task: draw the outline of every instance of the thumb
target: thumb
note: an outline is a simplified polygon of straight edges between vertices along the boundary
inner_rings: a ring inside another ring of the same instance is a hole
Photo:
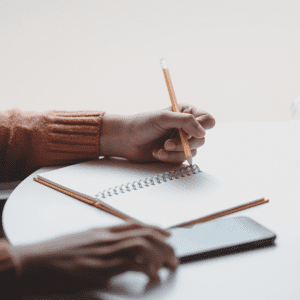
[[[188,113],[173,112],[169,111],[163,111],[159,116],[157,119],[157,122],[160,127],[166,130],[175,128],[179,129],[183,129],[188,135],[191,135],[197,138],[203,138],[205,135],[205,130],[199,123],[193,115]]]

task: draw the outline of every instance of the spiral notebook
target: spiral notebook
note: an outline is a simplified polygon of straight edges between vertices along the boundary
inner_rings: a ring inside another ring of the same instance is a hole
[[[196,165],[191,166],[160,163],[132,163],[123,159],[102,159],[81,163],[37,175],[34,180],[58,191],[66,194],[76,199],[101,209],[126,220],[131,219],[145,223],[160,226],[166,228],[176,226],[183,226],[205,221],[251,207],[268,202],[269,201],[251,192],[233,186],[224,185],[220,179],[203,171]]]

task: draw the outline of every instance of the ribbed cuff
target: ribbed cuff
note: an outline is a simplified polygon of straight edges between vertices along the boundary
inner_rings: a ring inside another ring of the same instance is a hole
[[[88,111],[74,112],[62,112],[54,111],[45,114],[42,121],[39,125],[37,137],[38,141],[38,149],[39,161],[41,165],[47,165],[62,164],[81,160],[98,158],[100,154],[100,131],[102,118],[105,113],[103,112],[92,112]]]

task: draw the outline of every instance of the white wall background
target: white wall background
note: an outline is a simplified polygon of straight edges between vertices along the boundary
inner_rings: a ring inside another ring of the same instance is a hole
[[[238,1],[220,0],[184,1],[118,1],[114,0],[104,1],[65,0],[7,1],[0,0],[0,109],[4,110],[16,107],[26,110],[103,110],[109,113],[127,114],[159,109],[171,105],[160,66],[160,58],[165,57],[168,63],[178,102],[186,102],[207,110],[220,122],[245,121],[284,121],[290,118],[289,109],[292,102],[300,93],[300,1],[280,0],[242,0]]]

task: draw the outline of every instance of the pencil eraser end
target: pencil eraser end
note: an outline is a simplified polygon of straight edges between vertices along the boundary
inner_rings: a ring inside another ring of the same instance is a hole
[[[167,69],[167,67],[168,69],[167,64],[165,59],[161,59],[161,65],[163,69]]]

